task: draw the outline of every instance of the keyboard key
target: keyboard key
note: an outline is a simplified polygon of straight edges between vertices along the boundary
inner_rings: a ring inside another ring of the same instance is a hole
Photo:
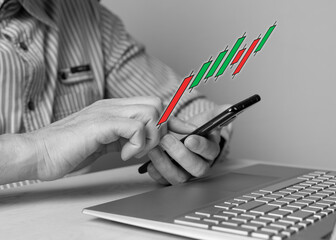
[[[321,210],[328,208],[326,205],[322,205],[318,203],[313,203],[315,204],[311,204],[310,207],[313,208],[317,208]]]
[[[317,203],[320,204],[325,205],[329,207],[333,205],[334,205],[334,203],[329,201],[322,200]]]
[[[333,211],[334,213],[336,210],[336,206],[334,205],[335,206],[328,207],[328,209]]]
[[[262,197],[255,200],[255,201],[264,203],[268,203],[273,201],[273,199],[264,197]]]
[[[219,218],[213,217],[211,218],[204,218],[203,221],[208,222],[211,224],[219,224],[224,220]]]
[[[221,224],[223,225],[238,226],[242,224],[242,222],[240,221],[232,220],[228,220],[226,221],[222,221]]]
[[[312,222],[310,221],[305,220],[298,223],[298,224],[303,226],[305,228],[312,224]]]
[[[210,217],[211,215],[216,214],[222,211],[223,210],[215,207],[206,207],[208,208],[201,209],[196,211],[195,214],[202,215],[206,217]]]
[[[305,207],[305,205],[299,204],[295,202],[287,205],[289,206],[287,207],[293,207],[294,208],[301,209]]]
[[[300,221],[304,220],[309,217],[313,216],[314,214],[310,212],[304,211],[299,210],[299,211],[293,213],[287,216],[287,218],[295,219],[302,220]]]
[[[280,197],[281,199],[281,196],[274,194],[269,194],[263,197],[268,198],[275,200],[279,199]]]
[[[241,227],[251,229],[255,231],[256,231],[265,225],[257,223],[248,223],[246,224],[242,224]]]
[[[322,175],[322,174],[326,174],[325,173],[321,173],[317,171],[318,172],[313,172],[308,174],[314,176],[318,177]]]
[[[265,203],[261,202],[254,201],[252,202],[245,203],[239,206],[233,208],[234,210],[238,210],[241,211],[246,212],[252,209],[260,206],[264,204]]]
[[[251,236],[254,237],[264,239],[270,239],[274,234],[270,232],[258,231],[254,231],[256,232],[252,232]]]
[[[260,191],[255,191],[250,194],[254,195],[263,196],[269,193],[263,191],[259,190]]]
[[[281,182],[274,185],[269,186],[260,190],[261,191],[265,192],[269,192],[271,193],[288,187],[302,182],[305,180],[294,178],[292,179],[286,180]]]
[[[280,233],[283,229],[279,227],[273,226],[269,226],[261,228],[261,231],[270,232],[276,234]]]
[[[319,195],[315,193],[316,194],[313,194],[309,197],[314,198],[318,201],[324,199],[322,198],[326,198],[322,195]]]
[[[303,191],[314,193],[318,192],[319,190],[315,188],[309,187],[311,188],[307,188]]]
[[[248,195],[243,195],[243,197],[254,199],[254,200],[262,196],[262,195],[246,194]]]
[[[323,195],[327,197],[333,194],[332,192],[325,190],[321,191],[320,191],[315,194]]]
[[[242,196],[240,197],[235,198],[233,199],[237,201],[241,201],[245,202],[245,203],[250,201],[254,199],[252,198]]]
[[[298,191],[295,189],[291,189],[285,188],[287,189],[283,189],[279,192],[290,194],[292,194]]]
[[[207,229],[209,228],[209,224],[206,223],[202,221],[193,219],[189,219],[184,217],[180,218],[176,219],[175,218],[174,223],[190,226],[202,228]]]
[[[238,216],[241,212],[242,211],[234,210],[225,210],[221,213],[229,214],[234,216]]]
[[[292,230],[296,231],[297,232],[304,229],[305,228],[301,225],[298,224],[294,225],[291,227],[289,228]]]
[[[300,200],[295,202],[295,204],[300,205],[302,205],[302,207],[305,207],[309,205],[310,203],[304,201],[300,201],[303,199]]]
[[[317,199],[310,196],[308,197],[307,197],[301,200],[306,201],[314,202],[314,203],[318,201]]]
[[[221,231],[223,232],[236,234],[248,236],[253,230],[251,229],[233,226],[225,225],[216,225],[211,227],[212,230]]]
[[[252,209],[251,212],[259,213],[263,215],[271,211],[278,209],[278,207],[276,206],[266,205],[262,205],[262,206]]]
[[[274,222],[276,223],[271,223],[270,226],[274,226],[279,227],[283,229],[286,229],[290,227],[291,226],[293,225],[291,223],[281,222]]]
[[[228,220],[233,217],[233,215],[224,213],[216,213],[218,214],[214,214],[213,217],[218,218],[225,219],[223,220]]]
[[[324,201],[328,201],[334,203],[335,204],[336,203],[336,199],[331,197],[328,197],[323,199]]]
[[[306,186],[298,184],[299,185],[295,185],[288,188],[289,189],[294,189],[298,191],[305,189],[305,188],[309,186]]]
[[[320,212],[315,214],[314,213],[314,217],[318,217],[316,218],[321,219],[327,216],[327,214]]]
[[[336,172],[334,171],[329,171],[331,172],[328,172],[325,174],[333,177],[336,177]]]
[[[258,213],[246,212],[248,213],[242,213],[241,216],[245,216],[252,217],[254,219],[255,219],[260,216],[262,215]]]
[[[295,234],[296,232],[296,231],[292,229],[288,229],[281,232],[283,235],[284,235],[289,237]]]
[[[277,221],[280,217],[278,216],[266,214],[266,215],[261,216],[260,219],[267,219],[272,221],[273,222]]]
[[[280,210],[285,211],[289,213],[294,213],[294,212],[299,210],[299,208],[289,206],[285,206],[279,209]]]
[[[268,205],[280,207],[286,206],[287,204],[285,202],[273,201],[269,203],[268,204]]]
[[[224,203],[236,206],[238,206],[244,203],[242,201],[232,200],[228,200],[224,202]]]
[[[289,193],[284,192],[280,191],[277,191],[272,193],[273,195],[277,195],[281,197],[284,197],[288,195]]]
[[[310,194],[310,193],[302,191],[299,191],[294,194],[296,195],[304,197],[308,197]]]
[[[299,195],[291,194],[293,195],[289,195],[285,197],[288,199],[292,199],[296,201],[302,199],[303,197]]]
[[[305,220],[308,221],[312,223],[314,223],[318,221],[320,219],[318,217],[312,216],[314,217],[310,217]]]
[[[221,208],[227,210],[228,210],[234,207],[236,205],[233,205],[225,203],[218,203],[220,204],[215,204],[216,209],[217,208]]]
[[[300,220],[286,217],[284,218],[279,220],[279,222],[291,223],[293,225],[298,223],[299,221]]]
[[[324,209],[326,210],[323,210],[320,212],[325,214],[328,215],[332,213],[333,213],[333,211],[329,209]]]
[[[283,240],[289,238],[287,236],[281,233],[279,234],[275,234],[277,235],[272,236],[272,240]]]
[[[281,210],[277,210],[269,212],[269,215],[281,217],[282,218],[290,214],[290,212]]]
[[[272,221],[268,219],[263,219],[257,218],[259,219],[251,220],[251,223],[262,224],[263,226],[270,225],[268,224],[272,223]]]
[[[303,208],[302,211],[310,212],[315,214],[316,213],[320,212],[321,210],[317,208],[305,207],[307,208]]]
[[[253,219],[253,217],[247,216],[237,216],[239,217],[234,217],[231,219],[237,221],[241,222],[246,223]]]
[[[278,199],[277,201],[280,202],[285,202],[287,204],[294,202],[295,200],[288,198],[287,199],[287,195],[286,197]],[[289,194],[288,196],[290,196]]]
[[[198,220],[200,220],[205,216],[203,216],[197,214],[191,213],[187,215],[184,217],[186,218]]]

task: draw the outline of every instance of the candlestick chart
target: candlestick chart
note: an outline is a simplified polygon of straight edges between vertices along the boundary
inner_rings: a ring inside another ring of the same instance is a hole
[[[201,83],[202,80],[206,81],[213,76],[216,79],[225,73],[228,66],[234,67],[236,65],[235,69],[232,74],[232,78],[233,77],[240,73],[243,67],[247,61],[250,57],[252,53],[256,54],[261,51],[276,26],[276,22],[272,26],[271,25],[261,39],[261,35],[255,39],[254,39],[247,49],[245,44],[241,49],[241,47],[246,37],[244,32],[243,36],[237,39],[231,50],[227,47],[222,51],[218,54],[215,60],[210,59],[202,65],[200,69],[197,74],[192,74],[184,79],[179,87],[176,92],[171,101],[166,108],[160,119],[156,125],[160,125],[168,120],[169,117],[187,88],[189,86],[190,91]]]

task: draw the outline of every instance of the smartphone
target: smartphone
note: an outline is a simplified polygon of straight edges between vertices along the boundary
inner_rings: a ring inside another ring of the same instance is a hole
[[[252,96],[235,104],[224,111],[209,121],[192,132],[184,137],[179,141],[183,142],[188,136],[193,135],[207,136],[212,130],[216,128],[220,128],[225,126],[232,122],[240,114],[246,109],[253,105],[261,100],[260,96],[256,94]],[[146,163],[139,167],[138,171],[141,175],[142,174],[147,172],[147,168],[150,162],[150,161],[146,162]],[[174,164],[178,165],[177,161],[172,160]]]

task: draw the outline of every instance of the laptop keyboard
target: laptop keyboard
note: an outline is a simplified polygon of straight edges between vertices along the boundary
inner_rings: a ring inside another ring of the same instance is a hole
[[[254,238],[279,240],[288,238],[336,211],[336,172],[332,172],[314,171],[314,172],[281,182],[226,201],[222,201],[208,207],[194,211],[174,220],[174,223],[205,229],[212,231],[217,231],[254,237]]]

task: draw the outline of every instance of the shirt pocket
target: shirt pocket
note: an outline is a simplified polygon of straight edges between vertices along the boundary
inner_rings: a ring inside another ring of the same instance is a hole
[[[82,65],[58,70],[58,79],[53,109],[53,121],[59,120],[69,115],[78,111],[100,99],[98,91],[98,87],[93,75],[90,65]]]

